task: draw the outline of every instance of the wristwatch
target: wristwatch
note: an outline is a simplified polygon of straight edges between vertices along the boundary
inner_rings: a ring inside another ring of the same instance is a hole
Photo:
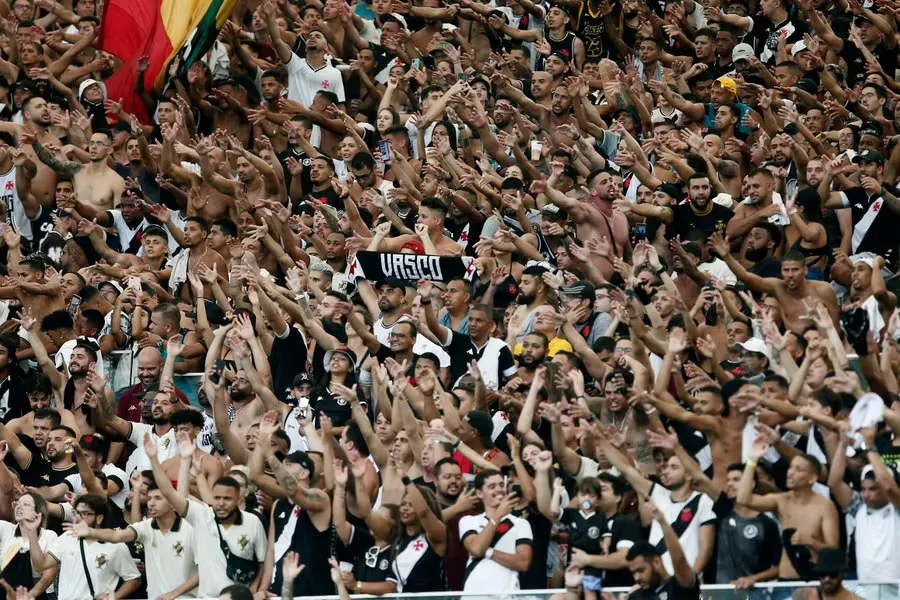
[[[494,554],[494,549],[490,546],[485,552],[484,558],[487,560],[491,560]]]

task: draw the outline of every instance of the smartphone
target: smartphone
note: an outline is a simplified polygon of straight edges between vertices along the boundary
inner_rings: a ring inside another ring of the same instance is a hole
[[[69,314],[73,316],[77,313],[83,299],[78,295],[74,295],[71,300],[68,309]]]
[[[222,358],[216,361],[216,365],[214,373],[210,375],[210,379],[214,384],[218,384],[221,379],[221,375],[225,367],[225,362]]]
[[[466,73],[460,73],[458,76],[459,81],[466,83],[468,83],[469,79],[469,75]]]
[[[309,412],[309,404],[310,402],[308,397],[300,397],[298,404],[300,418],[304,419],[308,418]]]
[[[391,162],[390,144],[388,140],[379,140],[379,146],[382,157],[383,163],[387,164]]]
[[[416,59],[412,59],[411,64],[412,67],[419,70],[422,70],[423,64],[422,60],[419,58],[414,58]]]
[[[128,288],[134,290],[138,292],[141,291],[141,281],[139,277],[130,277],[128,281]]]
[[[635,225],[635,239],[640,242],[641,241],[645,241],[647,238],[646,223],[639,223]]]

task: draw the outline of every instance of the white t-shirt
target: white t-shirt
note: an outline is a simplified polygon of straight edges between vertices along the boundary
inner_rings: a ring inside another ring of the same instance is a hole
[[[900,578],[900,514],[894,505],[890,502],[881,509],[869,509],[863,502],[856,514],[856,550],[858,579],[862,582],[871,581],[886,581]]]
[[[30,544],[28,539],[17,534],[17,524],[7,521],[0,521],[0,556],[4,562],[12,559],[12,555],[7,560],[7,555],[15,552],[27,552],[30,548]],[[44,528],[40,532],[38,537],[39,545],[44,552],[48,551],[50,547],[56,540],[58,536],[55,532]],[[41,579],[42,573],[36,570],[32,566],[32,574],[35,581]],[[53,591],[54,587],[51,585],[47,592]]]
[[[140,578],[140,574],[125,544],[117,543],[111,544],[84,539],[85,558],[95,592],[99,594],[117,589],[120,578],[129,581]],[[67,532],[57,538],[50,546],[48,551],[60,564],[58,600],[82,600],[92,597],[85,573],[80,549],[81,541],[71,533]]]
[[[130,486],[129,479],[123,470],[112,464],[107,464],[102,467],[101,471],[106,475],[107,479],[114,479],[116,483],[120,486],[120,490],[111,499],[118,507],[124,509],[126,500],[130,490]],[[80,473],[74,473],[65,479],[74,493],[79,494],[85,488]]]
[[[176,439],[176,432],[174,427],[170,428],[163,436],[156,435],[153,425],[131,422],[132,430],[128,440],[137,447],[130,455],[126,467],[126,474],[130,476],[135,469],[147,470],[151,468],[150,461],[144,449],[144,433],[149,432],[158,446],[158,461],[162,463],[171,458],[179,455]]]
[[[226,560],[219,543],[219,534],[213,509],[204,503],[190,500],[184,517],[194,528],[196,541],[203,546],[203,552],[197,552],[196,556],[200,578],[199,597],[217,597],[222,589],[234,583],[226,574]],[[249,560],[255,559],[260,565],[264,562],[267,551],[267,537],[261,522],[256,516],[241,510],[238,517],[239,522],[227,527],[221,526],[221,536],[233,554]]]
[[[163,534],[152,518],[127,526],[137,534],[136,542],[140,542],[145,547],[145,570],[147,578],[147,590],[149,598],[157,598],[179,587],[197,572],[195,549],[194,528],[185,520],[176,516],[176,520],[168,534]],[[193,597],[196,590],[182,595],[182,597]]]
[[[486,558],[476,559],[469,557],[467,564],[464,591],[469,593],[474,592],[489,594],[502,594],[519,590],[519,573]],[[515,554],[519,545],[533,546],[533,535],[529,521],[509,515],[500,522],[491,547],[496,551]],[[488,526],[489,520],[485,513],[463,516],[459,522],[459,533],[461,542],[471,535],[477,535]]]
[[[288,99],[300,102],[307,108],[312,105],[316,93],[320,91],[327,91],[336,94],[339,102],[345,102],[345,95],[342,76],[339,70],[329,64],[314,70],[305,59],[293,54],[287,65],[289,79],[288,84]]]
[[[699,555],[700,549],[700,530],[703,525],[709,523],[715,523],[716,517],[713,511],[713,500],[708,496],[695,491],[683,502],[673,502],[671,492],[658,484],[653,484],[650,496],[671,524],[680,518],[686,518],[687,513],[682,514],[682,510],[693,500],[695,496],[701,496],[695,513],[692,517],[691,523],[678,538],[686,559],[689,564],[694,564]],[[654,521],[650,532],[649,543],[655,545],[659,543],[663,537],[661,525]],[[674,573],[670,555],[667,550],[663,557],[664,565],[669,573]]]

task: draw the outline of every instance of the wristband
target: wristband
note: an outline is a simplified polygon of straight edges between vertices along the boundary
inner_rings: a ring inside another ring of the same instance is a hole
[[[422,299],[421,301],[420,299],[420,304],[424,306],[426,305],[430,305],[431,304],[431,300],[429,299]]]
[[[758,467],[758,461],[753,459],[751,459],[747,461],[747,467],[754,468]]]
[[[362,591],[362,583],[361,581],[357,581],[355,587],[355,591],[360,592]]]
[[[645,409],[644,412],[647,415],[655,413],[657,410],[655,406],[654,406],[649,409]]]
[[[489,518],[489,524],[493,525],[495,528],[498,527],[498,523],[492,518]]]

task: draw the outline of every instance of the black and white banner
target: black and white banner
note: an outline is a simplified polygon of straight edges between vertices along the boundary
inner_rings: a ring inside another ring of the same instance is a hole
[[[390,277],[413,282],[423,280],[447,282],[459,278],[473,279],[475,275],[475,258],[466,256],[460,257],[447,257],[443,256],[359,251],[351,263],[348,276],[351,281],[361,278],[374,282],[384,281]]]

